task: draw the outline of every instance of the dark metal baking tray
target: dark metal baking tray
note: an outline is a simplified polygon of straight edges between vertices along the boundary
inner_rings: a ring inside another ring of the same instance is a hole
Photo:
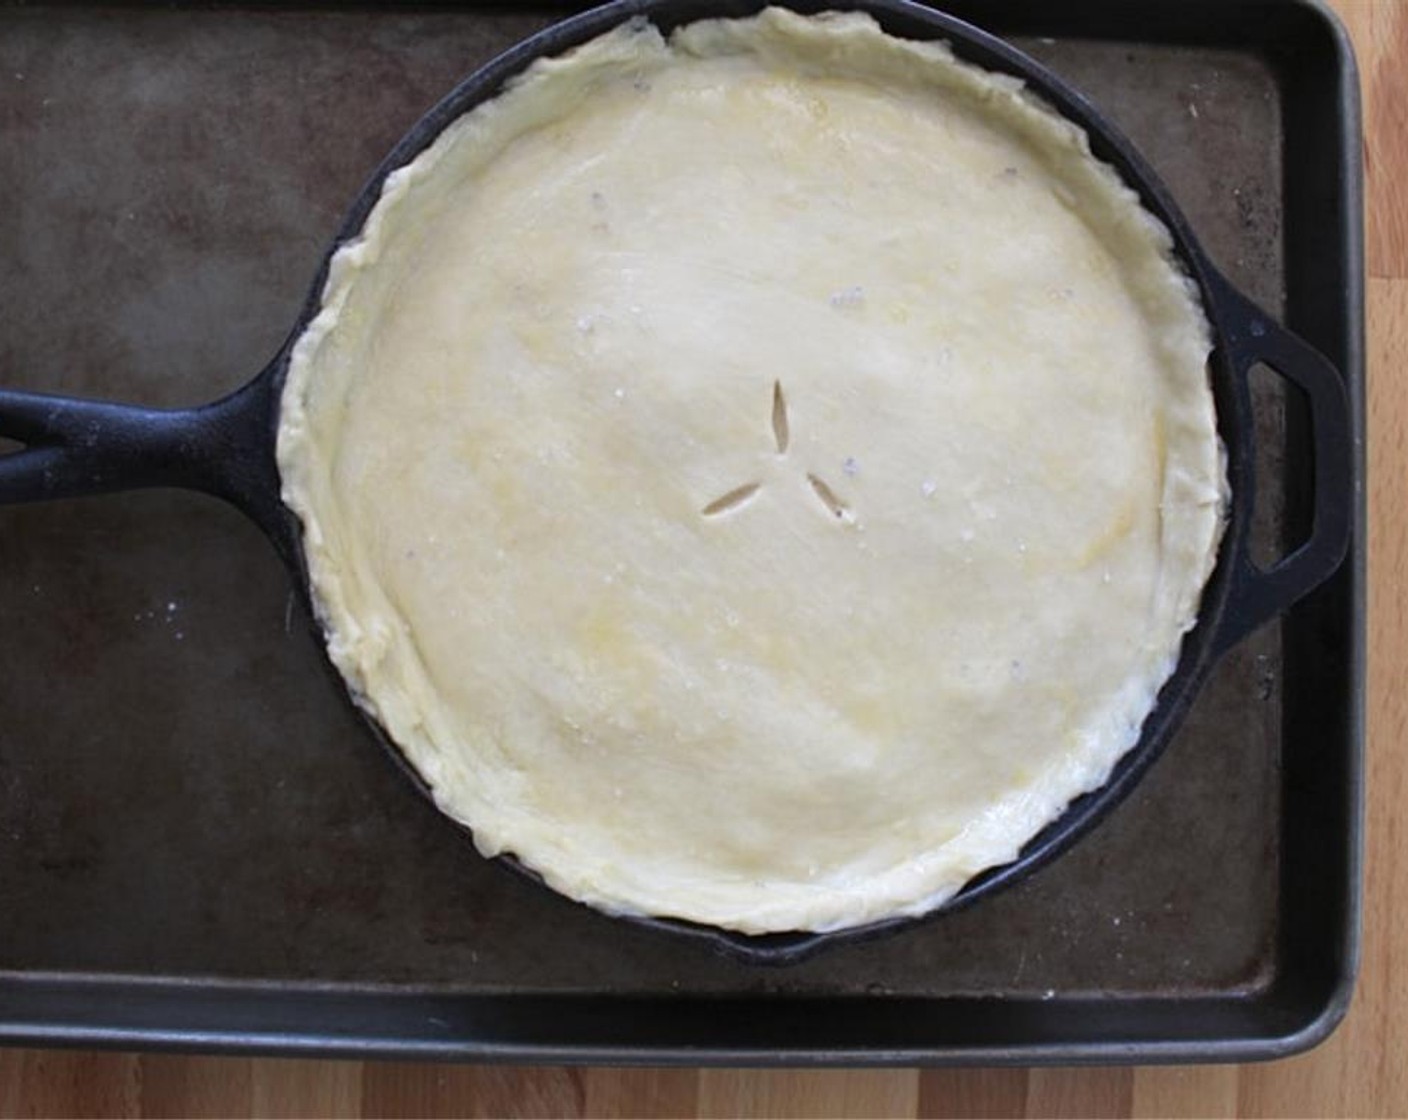
[[[1134,796],[1077,848],[1009,892],[884,941],[838,949],[791,968],[763,970],[591,913],[490,866],[406,786],[345,705],[268,545],[231,510],[194,495],[158,492],[0,511],[0,1041],[333,1054],[631,1062],[919,1063],[1250,1059],[1291,1053],[1323,1039],[1346,1010],[1358,953],[1364,599],[1362,253],[1357,79],[1345,37],[1322,8],[1296,0],[1084,0],[1070,4],[969,0],[944,7],[1027,48],[1099,102],[1152,160],[1228,277],[1337,362],[1353,396],[1359,485],[1352,559],[1328,585],[1232,652],[1215,671],[1174,743]],[[182,406],[242,384],[278,347],[346,203],[395,139],[465,72],[567,7],[170,7],[0,5],[0,229],[8,267],[0,273],[0,380],[14,387]],[[1270,376],[1258,388],[1259,536],[1271,554],[1303,534],[1306,436],[1297,401]]]

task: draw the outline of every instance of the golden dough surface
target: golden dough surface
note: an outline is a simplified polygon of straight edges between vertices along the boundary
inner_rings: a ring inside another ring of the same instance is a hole
[[[843,927],[933,908],[979,871],[1005,861],[1130,749],[1177,657],[1217,551],[1225,486],[1206,369],[1208,331],[1191,284],[1171,261],[1168,236],[1071,127],[1011,81],[955,61],[945,46],[895,40],[862,15],[803,17],[773,8],[752,20],[698,22],[668,37],[639,22],[534,67],[389,178],[361,238],[336,253],[320,312],[291,356],[278,448],[286,501],[301,516],[316,599],[335,665],[484,853],[512,852],[564,893],[610,911],[674,916],[750,932]]]

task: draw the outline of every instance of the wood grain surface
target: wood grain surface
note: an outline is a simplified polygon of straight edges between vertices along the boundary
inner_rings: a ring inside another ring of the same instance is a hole
[[[1408,690],[1399,686],[1408,660],[1408,250],[1408,0],[1333,0],[1356,42],[1364,89],[1368,182],[1370,571],[1369,805],[1364,959],[1355,1001],[1345,1024],[1326,1044],[1306,1056],[1262,1066],[1121,1069],[810,1072],[582,1070],[188,1057],[48,1051],[0,1050],[0,1116],[659,1116],[1127,1117],[1132,1116],[1408,1116],[1408,826],[1400,807],[1408,804]]]

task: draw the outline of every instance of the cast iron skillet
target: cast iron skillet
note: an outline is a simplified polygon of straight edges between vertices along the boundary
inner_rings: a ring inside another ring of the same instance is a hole
[[[1271,320],[1215,270],[1168,194],[1143,159],[1088,101],[1024,54],[966,23],[905,0],[785,0],[804,14],[845,7],[867,11],[897,37],[947,40],[960,57],[987,69],[1015,75],[1088,133],[1095,156],[1115,167],[1148,208],[1172,230],[1178,255],[1200,289],[1215,334],[1210,373],[1232,492],[1229,523],[1216,569],[1205,590],[1196,626],[1186,637],[1175,673],[1162,690],[1137,743],[1101,788],[1080,798],[1027,844],[1015,861],[980,875],[930,916],[966,905],[1023,877],[1070,846],[1126,795],[1162,751],[1218,656],[1328,578],[1343,561],[1350,534],[1352,447],[1346,394],[1340,375],[1327,359]],[[190,410],[159,410],[0,390],[0,433],[27,446],[0,458],[0,503],[46,500],[145,487],[185,487],[218,496],[241,508],[266,533],[289,568],[307,606],[312,603],[298,520],[282,503],[274,452],[281,394],[292,344],[317,312],[331,254],[358,235],[390,172],[414,159],[455,118],[498,93],[505,81],[539,58],[564,52],[639,14],[666,30],[701,18],[750,16],[766,5],[756,0],[618,0],[552,26],[512,48],[466,79],[416,124],[366,183],[327,253],[291,336],[267,367],[243,388],[216,403]],[[1311,536],[1299,549],[1269,569],[1259,570],[1248,557],[1254,450],[1248,372],[1262,360],[1305,391],[1312,423],[1314,524]],[[624,919],[704,940],[723,951],[756,963],[791,963],[825,946],[892,931],[923,919],[899,918],[832,933],[793,933],[751,937],[678,920]],[[425,796],[431,791],[374,722],[375,735]],[[500,861],[536,878],[510,857]]]

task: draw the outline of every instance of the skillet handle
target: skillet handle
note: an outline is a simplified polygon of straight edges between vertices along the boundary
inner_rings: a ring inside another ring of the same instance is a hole
[[[1251,368],[1260,361],[1301,388],[1307,396],[1312,430],[1313,524],[1310,536],[1300,547],[1263,572],[1251,562],[1244,541],[1233,542],[1235,561],[1227,610],[1213,645],[1216,653],[1223,653],[1264,623],[1281,613],[1329,578],[1339,568],[1349,550],[1355,494],[1355,452],[1348,396],[1342,375],[1325,356],[1279,324],[1220,276],[1219,304],[1224,316],[1224,332],[1237,375],[1238,406],[1249,425],[1251,413],[1248,379]],[[1252,481],[1249,466],[1244,483]]]
[[[0,389],[0,435],[26,446],[0,456],[0,504],[42,501],[153,487],[189,488],[221,497],[242,509],[282,545],[284,519],[273,447],[274,398],[268,370],[231,395],[209,405],[183,410],[165,410]]]

